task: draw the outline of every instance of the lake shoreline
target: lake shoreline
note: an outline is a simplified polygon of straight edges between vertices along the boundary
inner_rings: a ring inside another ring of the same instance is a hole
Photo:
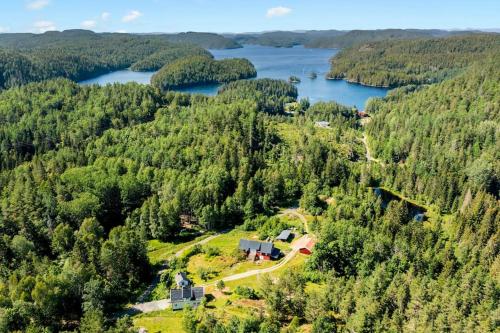
[[[330,68],[330,58],[337,53],[339,49],[314,49],[301,46],[295,46],[291,48],[284,48],[266,47],[246,44],[243,48],[218,50],[214,49],[208,50],[213,54],[215,59],[240,58],[245,58],[251,61],[257,69],[257,78],[265,78],[278,79],[287,81],[292,76],[296,76],[302,81],[296,84],[299,94],[298,99],[308,98],[311,103],[335,101],[340,104],[363,108],[367,100],[374,97],[384,97],[389,89],[382,87],[375,87],[339,80],[334,80],[327,78]],[[151,78],[156,72],[135,72],[125,69],[79,82],[84,85],[98,84],[102,85],[116,83],[136,82],[142,84],[150,84]],[[171,90],[189,93],[196,93],[211,96],[216,95],[220,85],[206,84],[201,84],[178,88]],[[317,78],[312,80],[309,76],[311,72],[317,73]]]

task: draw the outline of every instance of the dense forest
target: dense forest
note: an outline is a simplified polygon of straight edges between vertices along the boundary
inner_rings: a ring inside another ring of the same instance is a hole
[[[34,331],[41,326],[57,331],[75,326],[83,314],[82,324],[109,315],[134,295],[139,286],[147,281],[150,270],[145,253],[145,240],[152,238],[168,240],[176,236],[180,228],[179,213],[189,211],[199,217],[199,224],[206,229],[223,228],[263,212],[300,194],[301,185],[322,170],[328,156],[348,156],[334,147],[314,141],[302,148],[312,153],[304,161],[311,166],[299,173],[296,167],[290,168],[286,158],[281,162],[274,157],[282,148],[271,118],[250,98],[236,101],[223,96],[211,98],[173,93],[164,95],[151,87],[136,84],[83,87],[66,80],[55,80],[11,89],[0,94],[0,105],[4,106],[2,128],[12,135],[1,142],[7,159],[0,174],[1,201],[0,324],[1,331]],[[281,89],[286,83],[264,81],[256,86],[274,101],[282,89],[291,95],[296,94],[295,88]],[[331,184],[340,182],[339,175],[331,174]],[[344,131],[340,124],[356,124],[352,121],[339,122],[339,135]],[[18,113],[31,107],[37,112]],[[270,158],[280,163],[268,164]],[[25,137],[23,133],[31,133],[33,137]]]
[[[462,207],[464,198],[468,192],[483,191],[497,197],[500,190],[499,137],[500,111],[499,58],[497,53],[495,58],[485,59],[479,64],[471,66],[463,74],[438,84],[419,89],[407,97],[403,90],[393,92],[383,104],[376,100],[370,104],[367,110],[376,115],[367,128],[369,136],[373,138],[373,146],[375,155],[387,164],[385,181],[388,186],[405,194],[430,203],[434,203],[449,211],[455,211]]]
[[[474,35],[458,36],[445,38],[421,39],[402,41],[385,41],[358,45],[341,51],[331,61],[332,67],[328,77],[338,79],[345,79],[349,81],[368,85],[390,87],[413,84],[425,84],[438,82],[464,68],[477,60],[500,52],[500,34],[475,34]]]
[[[202,56],[193,56],[189,57],[185,57],[164,66],[151,78],[152,85],[164,91],[170,89],[201,84],[222,83],[238,80],[256,77],[257,73],[255,67],[246,59],[241,59],[237,58],[233,59],[214,60],[212,57]]]
[[[28,34],[0,34],[0,89],[12,87],[32,82],[59,77],[68,78],[75,81],[79,81],[112,71],[130,67],[137,71],[146,71],[155,70],[177,59],[193,55],[200,55],[211,56],[209,52],[197,46],[184,43],[180,44],[170,42],[162,36],[143,36],[127,34],[97,34],[90,31],[80,30],[71,30],[60,32],[48,32],[40,35]]]
[[[81,54],[92,64],[99,59],[115,65],[146,61],[140,66],[153,67],[164,61],[168,62],[155,79],[157,85],[119,84],[104,86],[81,86],[65,78],[29,83],[30,64],[42,50],[29,43],[5,50],[2,57],[20,65],[7,69],[0,100],[0,332],[50,333],[54,332],[131,333],[131,320],[120,312],[126,304],[133,302],[152,278],[153,268],[147,256],[148,240],[172,241],[180,238],[182,214],[195,215],[199,230],[222,230],[240,225],[263,229],[279,207],[299,205],[311,214],[310,228],[319,241],[304,266],[285,272],[279,280],[263,276],[259,290],[240,290],[242,297],[263,302],[266,310],[246,316],[218,312],[206,305],[185,312],[182,326],[187,333],[274,333],[313,332],[497,332],[500,294],[499,225],[499,140],[500,60],[496,35],[374,43],[381,59],[365,79],[374,81],[388,67],[395,72],[415,76],[414,83],[391,91],[385,99],[372,99],[366,107],[371,120],[361,125],[357,110],[331,102],[311,104],[306,100],[296,101],[298,88],[286,82],[267,79],[239,80],[242,75],[255,76],[255,68],[243,59],[216,61],[195,46],[181,46],[203,55],[171,61],[170,43],[158,38],[115,34],[107,36],[86,33],[83,44],[68,48],[68,55],[85,45]],[[162,91],[172,85],[230,81],[213,97]],[[427,208],[425,221],[415,219],[410,206],[410,199]],[[380,186],[405,198],[386,202],[373,189]],[[366,135],[376,160],[366,161],[362,135]],[[64,33],[54,33],[53,50],[66,44]],[[316,121],[329,121],[329,128],[315,128]],[[289,103],[296,107],[293,116],[283,111]],[[113,40],[128,47],[114,49]],[[358,60],[361,70],[368,63]]]
[[[187,47],[170,48],[166,49],[156,52],[145,58],[134,63],[130,68],[131,70],[140,72],[151,71],[156,71],[169,64],[179,59],[193,56],[197,56],[214,57],[207,50],[196,47]]]

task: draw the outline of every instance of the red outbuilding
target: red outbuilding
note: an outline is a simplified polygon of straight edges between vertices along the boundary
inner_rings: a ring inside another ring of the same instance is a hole
[[[310,255],[312,254],[313,248],[315,244],[315,241],[311,239],[303,246],[299,248],[299,252],[303,254]]]

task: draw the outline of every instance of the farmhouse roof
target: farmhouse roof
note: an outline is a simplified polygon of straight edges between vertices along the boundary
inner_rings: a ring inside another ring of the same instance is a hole
[[[258,251],[265,254],[271,254],[273,250],[274,246],[271,242],[262,242],[250,240],[242,239],[240,239],[239,245],[239,249],[245,251]]]
[[[284,230],[280,233],[276,239],[278,240],[282,240],[285,241],[290,237],[291,231],[292,230],[287,229],[285,230]]]
[[[202,287],[185,287],[187,288],[177,289],[172,289],[170,290],[170,294],[171,302],[187,300],[200,300],[204,295],[204,288]]]

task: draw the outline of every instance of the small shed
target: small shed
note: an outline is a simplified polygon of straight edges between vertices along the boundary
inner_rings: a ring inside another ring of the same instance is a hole
[[[299,248],[299,252],[303,254],[310,255],[311,255],[315,244],[315,241],[311,239],[307,242],[307,243]]]
[[[276,238],[276,240],[286,241],[290,238],[291,234],[291,230],[287,229],[285,230],[283,230]]]
[[[175,281],[178,287],[180,288],[184,288],[189,286],[190,285],[190,281],[187,277],[185,272],[180,272],[175,275]]]
[[[330,128],[330,123],[327,121],[316,121],[315,124],[316,127],[323,128]]]

